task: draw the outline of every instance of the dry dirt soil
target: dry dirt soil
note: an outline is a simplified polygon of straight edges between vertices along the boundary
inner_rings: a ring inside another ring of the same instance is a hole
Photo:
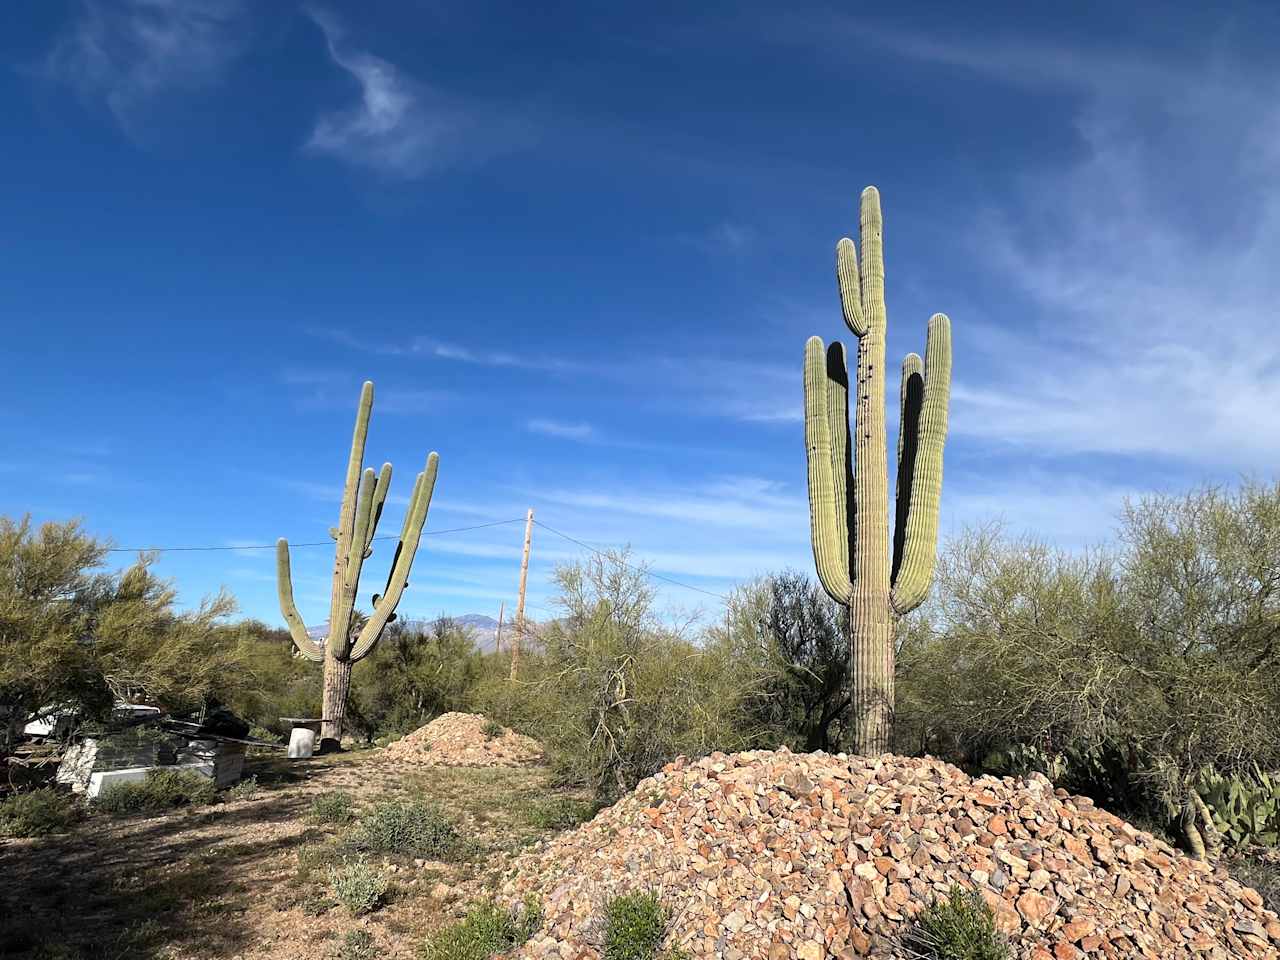
[[[70,835],[0,843],[0,957],[36,960],[213,960],[329,960],[337,956],[343,934],[355,928],[369,932],[381,958],[412,958],[427,932],[464,914],[469,903],[492,892],[509,855],[552,831],[536,826],[532,806],[558,796],[584,800],[549,787],[549,771],[539,766],[508,768],[412,768],[384,761],[375,750],[295,761],[251,758],[245,772],[261,785],[255,797],[144,818],[88,817]],[[467,849],[453,862],[426,861],[407,856],[374,856],[393,879],[386,905],[370,915],[353,919],[329,894],[326,870],[301,863],[297,852],[333,844],[353,827],[317,824],[308,815],[316,795],[340,790],[355,796],[358,809],[388,798],[423,798],[436,802],[460,829]]]

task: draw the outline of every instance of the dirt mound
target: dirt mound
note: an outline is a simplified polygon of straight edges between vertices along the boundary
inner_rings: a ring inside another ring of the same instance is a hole
[[[387,746],[382,753],[384,759],[421,765],[490,767],[505,766],[519,766],[540,760],[544,753],[537,741],[504,728],[489,728],[489,722],[483,715],[452,712],[441,715],[426,725]]]
[[[612,894],[657,889],[673,914],[669,943],[699,958],[748,958],[905,957],[901,939],[916,911],[954,883],[981,890],[1020,960],[1081,960],[1092,957],[1236,960],[1280,957],[1280,923],[1255,892],[1081,799],[1068,795],[1037,774],[1025,780],[975,778],[936,760],[792,754],[784,750],[676,761],[591,822],[517,858],[502,891],[514,901],[533,891],[545,906],[546,926],[516,956],[573,958],[598,957],[600,907]]]

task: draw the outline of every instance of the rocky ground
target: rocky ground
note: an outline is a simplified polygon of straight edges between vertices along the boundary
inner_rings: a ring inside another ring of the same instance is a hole
[[[430,931],[461,916],[471,902],[490,894],[508,857],[550,831],[530,814],[536,804],[558,796],[581,805],[585,797],[551,787],[545,767],[445,768],[390,763],[372,750],[293,761],[251,758],[248,769],[262,784],[257,796],[150,817],[115,818],[95,814],[65,836],[0,842],[0,958],[30,960],[335,960],[343,934],[358,928],[372,936],[372,954],[382,960],[414,960]],[[391,876],[388,903],[372,915],[353,919],[330,898],[324,869],[303,870],[299,852],[338,843],[351,834],[354,826],[317,824],[307,815],[314,798],[339,791],[351,794],[359,811],[385,799],[427,799],[439,805],[457,827],[468,849],[457,859],[429,862],[410,856],[374,856],[371,861]]]
[[[486,729],[488,722],[483,715],[452,712],[441,715],[426,725],[387,746],[381,755],[389,762],[418,764],[429,766],[458,766],[481,767],[520,766],[541,761],[543,754],[541,746],[534,740],[506,728]]]
[[[671,764],[593,821],[519,857],[504,883],[503,894],[514,900],[532,892],[545,906],[547,925],[518,955],[524,957],[595,958],[598,932],[593,922],[610,896],[633,890],[658,890],[674,915],[668,942],[698,958],[752,958],[903,957],[902,933],[921,906],[956,884],[981,890],[1020,960],[1082,960],[1086,957],[1239,960],[1280,957],[1280,922],[1256,892],[1078,798],[1068,796],[1038,775],[1022,780],[969,777],[950,765],[928,759],[863,758],[782,752],[746,753]]]
[[[114,819],[97,814],[66,836],[0,843],[0,956],[39,960],[215,960],[333,960],[349,930],[369,933],[373,957],[410,960],[432,930],[461,916],[472,902],[495,895],[514,902],[532,893],[545,910],[545,925],[516,956],[598,959],[601,915],[611,895],[655,891],[672,913],[668,942],[698,959],[903,957],[902,934],[920,907],[955,883],[982,890],[1020,959],[1155,958],[1162,960],[1280,960],[1280,923],[1257,895],[1216,868],[1187,859],[1160,841],[1033,776],[1026,780],[972,779],[940,761],[759,752],[675,762],[588,823],[556,833],[563,809],[584,810],[585,796],[553,788],[547,768],[528,762],[537,744],[509,733],[489,737],[482,717],[452,713],[388,748],[290,762],[276,758],[250,760],[261,786],[256,796],[150,818]],[[387,903],[371,915],[353,919],[330,897],[323,868],[305,868],[306,852],[339,847],[355,826],[317,823],[309,815],[313,800],[339,790],[352,795],[357,814],[386,799],[430,799],[458,826],[464,852],[438,863],[400,854],[373,858],[392,881]],[[468,755],[482,766],[457,766]]]

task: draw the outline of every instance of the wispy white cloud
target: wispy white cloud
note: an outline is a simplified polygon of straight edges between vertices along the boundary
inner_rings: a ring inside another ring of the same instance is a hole
[[[957,359],[952,431],[1049,455],[1098,453],[1164,457],[1210,470],[1260,469],[1280,457],[1280,421],[1270,413],[1280,405],[1280,342],[1274,335],[1280,280],[1274,255],[1280,244],[1280,66],[1212,52],[1171,63],[1141,52],[1067,48],[1026,38],[928,37],[847,22],[847,35],[906,58],[971,70],[1012,85],[1058,90],[1074,101],[1073,129],[1080,147],[1075,162],[1027,171],[1003,200],[979,212],[971,252],[978,268],[1029,304],[1016,316],[1000,315],[1000,303],[974,319],[974,337],[965,332],[968,318],[956,317]]]
[[[349,43],[344,25],[332,11],[309,6],[305,11],[323,32],[332,61],[354,79],[361,89],[358,104],[325,113],[317,121],[304,147],[310,152],[329,155],[392,180],[415,180],[464,160],[477,160],[514,147],[529,137],[528,124],[493,107],[463,101],[414,78],[392,63]]]
[[[179,92],[198,90],[218,82],[231,62],[245,50],[252,34],[243,0],[125,0],[115,3],[85,0],[73,24],[59,37],[44,64],[45,75],[75,87],[84,95],[101,99],[125,129],[135,129],[146,109],[158,99]]]
[[[592,439],[595,435],[595,431],[589,423],[583,422],[565,422],[548,419],[536,418],[528,421],[526,427],[531,432],[563,439],[582,441]]]

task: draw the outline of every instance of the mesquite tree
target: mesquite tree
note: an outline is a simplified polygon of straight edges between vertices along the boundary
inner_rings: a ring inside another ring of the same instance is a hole
[[[362,466],[373,397],[373,382],[363,383],[345,481],[339,525],[329,531],[336,544],[328,635],[321,644],[311,639],[294,602],[287,539],[281,538],[277,545],[277,575],[280,606],[298,651],[313,661],[324,661],[322,743],[332,748],[340,741],[353,665],[372,651],[386,626],[395,619],[395,610],[405,588],[428,512],[438,468],[438,455],[430,452],[423,472],[417,475],[384,592],[372,595],[372,611],[362,626],[356,621],[355,604],[363,562],[372,554],[372,544],[389,488],[393,466],[384,462],[380,472]]]
[[[853,752],[879,754],[889,749],[894,705],[893,687],[896,619],[919,606],[927,594],[935,563],[943,449],[947,428],[951,359],[950,325],[947,316],[937,313],[929,320],[925,359],[909,353],[902,363],[895,522],[890,552],[885,409],[886,384],[884,366],[886,327],[881,211],[878,190],[869,186],[860,197],[861,267],[853,240],[844,237],[837,245],[837,275],[845,322],[858,340],[856,375],[851,386],[844,347],[838,340],[825,349],[822,339],[813,336],[806,344],[804,375],[806,444],[813,549],[819,578],[830,597],[849,608]],[[849,390],[855,399],[851,441]]]

